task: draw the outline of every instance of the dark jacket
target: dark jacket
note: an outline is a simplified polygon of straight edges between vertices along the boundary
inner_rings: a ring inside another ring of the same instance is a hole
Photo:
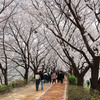
[[[44,73],[40,73],[40,79],[43,80],[44,79],[43,74]]]

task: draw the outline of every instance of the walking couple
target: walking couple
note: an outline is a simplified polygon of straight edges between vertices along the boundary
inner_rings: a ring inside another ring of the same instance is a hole
[[[35,75],[36,83],[36,91],[38,91],[40,82],[41,82],[41,90],[43,90],[44,80],[43,76],[43,72],[41,70],[39,73],[38,71]]]

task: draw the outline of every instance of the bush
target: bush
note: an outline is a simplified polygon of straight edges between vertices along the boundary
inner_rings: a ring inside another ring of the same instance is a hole
[[[70,85],[77,85],[77,78],[76,77],[69,74],[68,76],[68,80]]]
[[[35,81],[35,78],[31,77],[28,79],[28,82]]]
[[[92,94],[89,89],[81,87],[82,86],[77,86],[69,85],[68,90],[68,100],[100,100],[100,92],[95,90],[92,91]]]
[[[25,86],[27,84],[25,80],[15,80],[17,81],[12,81],[11,83],[11,80],[7,86],[5,85],[0,85],[0,94],[3,94],[12,90],[13,88]],[[28,82],[35,81],[35,79],[33,78],[29,78]]]
[[[10,85],[6,86],[6,85],[1,86],[0,84],[0,94],[2,94],[11,90],[11,89]]]
[[[17,81],[13,82],[13,87],[18,87],[25,86],[26,85],[26,81],[24,80],[15,80]]]
[[[26,83],[26,81],[21,80],[18,80],[14,81],[10,83],[7,85],[0,85],[0,94],[3,94],[12,90],[13,88],[18,87],[24,86]]]
[[[11,88],[15,88],[16,86],[15,81],[13,81],[10,83],[9,84]]]

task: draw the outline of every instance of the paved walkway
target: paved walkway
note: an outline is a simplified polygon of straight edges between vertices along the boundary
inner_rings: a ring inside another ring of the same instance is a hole
[[[46,84],[44,85],[44,89],[42,92],[40,88],[42,86],[39,87],[39,91],[36,91],[35,88],[35,84],[28,85],[24,87],[15,89],[13,92],[0,96],[0,100],[67,100],[66,97],[67,83],[66,85],[67,81],[65,79],[63,84],[59,83],[53,84],[54,85],[50,84]]]

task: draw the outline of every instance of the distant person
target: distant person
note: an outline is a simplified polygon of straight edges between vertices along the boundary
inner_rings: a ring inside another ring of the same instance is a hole
[[[90,85],[90,83],[88,79],[87,81],[87,87],[91,86]]]
[[[51,84],[51,75],[52,74],[48,73],[47,80],[48,84],[50,82]]]
[[[59,84],[60,79],[59,75],[59,71],[57,74],[57,81]]]
[[[47,80],[48,74],[46,71],[43,76],[44,77],[44,81],[46,84]]]
[[[57,77],[55,72],[53,72],[51,76],[52,84],[55,82],[56,84],[56,79]]]
[[[43,90],[44,81],[43,72],[41,71],[38,73],[40,74],[41,86],[41,90]]]
[[[61,70],[59,74],[59,80],[61,81],[61,85],[63,83],[64,75],[64,74]]]
[[[35,74],[36,84],[36,91],[38,91],[39,87],[40,80],[40,76],[38,72]]]

